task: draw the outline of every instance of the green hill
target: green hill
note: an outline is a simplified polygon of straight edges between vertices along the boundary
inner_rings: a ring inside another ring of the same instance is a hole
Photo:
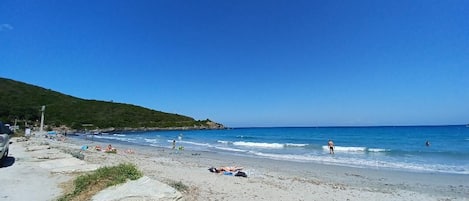
[[[112,128],[121,129],[125,128],[138,129],[179,128],[222,128],[222,125],[214,123],[209,120],[197,121],[190,117],[153,110],[138,106],[127,104],[93,100],[88,100],[74,97],[40,87],[16,81],[10,79],[0,78],[0,120],[4,122],[14,122],[15,120],[26,121],[30,124],[37,124],[40,120],[42,104],[46,106],[46,113],[45,124],[51,127],[65,126],[74,129],[82,129],[84,125],[89,129],[97,129]]]

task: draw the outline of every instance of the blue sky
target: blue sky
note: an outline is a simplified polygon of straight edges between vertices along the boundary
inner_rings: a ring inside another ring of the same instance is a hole
[[[428,0],[414,1],[312,1],[266,1],[217,1],[139,0],[135,1],[109,0],[88,1],[62,0],[41,0],[21,1],[5,0],[0,2],[0,76],[36,85],[81,98],[128,103],[162,111],[186,115],[199,119],[208,118],[228,126],[347,126],[469,124],[469,19],[469,2],[461,0],[437,1]]]

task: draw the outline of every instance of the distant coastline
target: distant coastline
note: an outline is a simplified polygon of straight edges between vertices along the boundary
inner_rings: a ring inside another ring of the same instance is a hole
[[[195,126],[173,127],[147,127],[133,128],[129,127],[119,128],[112,128],[94,129],[84,130],[68,128],[69,127],[61,127],[53,128],[52,131],[55,131],[61,134],[106,134],[106,133],[110,134],[128,132],[138,132],[161,131],[177,131],[200,130],[220,130],[229,129],[222,125],[223,124],[215,123],[213,121],[213,124],[205,126],[201,126],[193,125]]]
[[[365,126],[367,125],[347,126],[246,126],[232,127],[228,127],[225,129],[230,129],[259,128],[377,128],[398,127],[438,127],[459,126],[464,126],[469,127],[469,124],[440,124],[436,125],[437,124],[433,125],[373,125]]]
[[[134,128],[113,128],[99,129],[93,130],[103,133],[109,133],[130,132],[136,132],[157,131],[169,131],[173,130],[177,131],[179,130],[183,131],[192,130],[219,130],[228,129],[219,123],[220,126],[197,126],[189,127],[191,126],[177,127],[164,127],[166,128],[158,127],[154,127],[148,128],[150,127]]]

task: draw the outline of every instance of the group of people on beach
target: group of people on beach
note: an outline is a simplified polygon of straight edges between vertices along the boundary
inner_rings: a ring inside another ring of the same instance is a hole
[[[173,139],[172,144],[172,149],[174,150],[176,149],[176,141],[177,140]],[[183,137],[183,135],[184,134],[180,133],[177,138],[178,138],[179,141],[181,141]],[[184,150],[184,147],[182,146],[177,147],[178,150],[180,151]]]
[[[176,148],[176,140],[173,140],[172,143],[172,149],[175,150]],[[181,151],[185,149],[184,148],[183,146],[179,146],[178,149],[179,150]]]
[[[102,151],[108,153],[117,153],[117,149],[110,144],[106,147],[107,148],[103,150],[101,146],[97,145],[96,147],[95,145],[95,150],[98,151]],[[135,152],[131,149],[127,149],[126,151],[125,149],[125,153],[129,154],[133,154]]]
[[[104,151],[101,146],[97,145],[96,147],[95,145],[95,150],[99,151],[110,152],[117,152],[117,149],[113,147],[112,146],[110,143]]]

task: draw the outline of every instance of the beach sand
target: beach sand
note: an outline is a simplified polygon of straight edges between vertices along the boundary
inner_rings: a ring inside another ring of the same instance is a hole
[[[87,163],[108,166],[124,163],[132,163],[137,165],[144,175],[167,184],[180,182],[189,187],[186,192],[181,192],[184,200],[214,201],[219,200],[267,200],[271,201],[296,200],[374,200],[386,201],[394,200],[469,200],[469,175],[418,173],[388,170],[353,168],[322,164],[291,162],[207,152],[180,151],[157,147],[133,146],[126,144],[112,144],[117,150],[117,154],[110,154],[94,150],[95,146],[107,147],[105,143],[79,139],[68,139],[67,142],[50,141],[52,148],[61,149],[79,149],[83,144],[91,148],[83,152]],[[207,168],[221,166],[243,166],[248,178],[223,175],[209,172]],[[50,181],[58,186],[68,177],[64,176]],[[20,182],[30,182],[26,177]],[[125,153],[130,148],[134,153]],[[50,194],[56,196],[57,190]],[[3,175],[3,167],[0,171]]]

